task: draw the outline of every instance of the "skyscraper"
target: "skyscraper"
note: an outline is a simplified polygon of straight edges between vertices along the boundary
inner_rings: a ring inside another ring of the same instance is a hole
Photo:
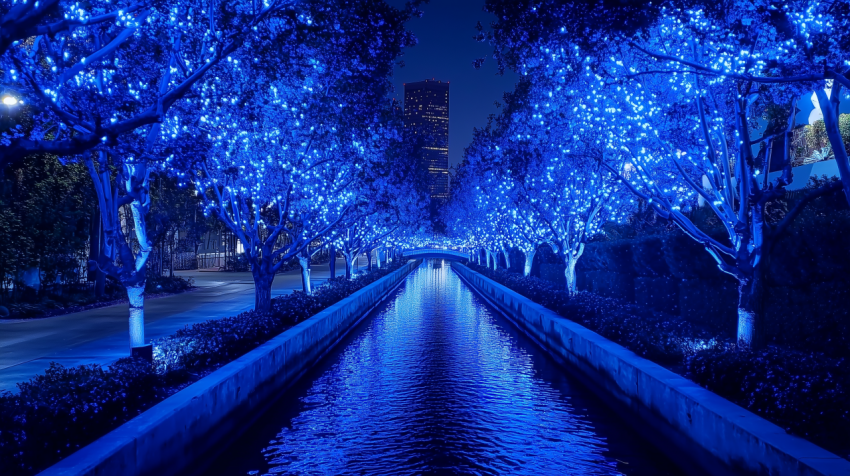
[[[435,80],[427,80],[418,82],[405,84],[404,107],[405,129],[406,134],[423,134],[424,142],[421,159],[427,167],[430,179],[429,190],[433,207],[448,199],[449,191],[448,158],[449,110],[449,83]]]

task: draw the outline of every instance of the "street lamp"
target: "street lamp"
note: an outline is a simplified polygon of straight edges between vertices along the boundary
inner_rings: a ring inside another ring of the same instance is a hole
[[[10,94],[4,94],[2,97],[2,103],[8,107],[12,107],[17,105],[22,101],[20,101],[14,96]]]

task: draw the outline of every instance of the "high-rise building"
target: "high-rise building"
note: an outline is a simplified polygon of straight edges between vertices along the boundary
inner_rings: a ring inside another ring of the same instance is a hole
[[[427,167],[430,179],[429,190],[431,196],[432,206],[448,200],[449,192],[448,154],[449,120],[449,83],[435,80],[427,80],[418,82],[405,84],[404,107],[405,128],[406,134],[423,134],[424,142],[421,159]]]

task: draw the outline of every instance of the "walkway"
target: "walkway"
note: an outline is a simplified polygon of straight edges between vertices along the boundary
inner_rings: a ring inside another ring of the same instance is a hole
[[[19,321],[0,321],[0,390],[14,390],[17,382],[24,381],[46,369],[54,361],[67,366],[95,363],[106,364],[128,355],[128,308],[126,303],[54,317]],[[185,271],[176,274],[193,278],[198,290],[171,296],[146,300],[145,307],[146,328],[145,337],[147,341],[171,334],[186,325],[211,319],[231,316],[252,309],[254,304],[254,287],[250,272],[236,273]],[[296,269],[276,276],[272,291],[273,296],[279,296],[301,288],[300,270]],[[315,286],[329,279],[329,268],[327,264],[313,266],[311,283]],[[336,275],[344,274],[344,260],[337,260]]]

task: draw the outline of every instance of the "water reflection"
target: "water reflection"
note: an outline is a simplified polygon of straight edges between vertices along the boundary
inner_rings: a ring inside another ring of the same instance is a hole
[[[210,474],[281,474],[505,474],[558,475],[676,474],[667,462],[628,431],[581,388],[576,388],[563,373],[472,293],[451,270],[450,264],[431,260],[409,276],[404,287],[335,354],[299,389],[295,389],[277,403],[277,435],[262,451],[263,463],[245,453],[260,451],[259,443],[238,445],[211,467]],[[260,427],[248,439],[264,432]],[[265,420],[259,427],[275,425]]]

